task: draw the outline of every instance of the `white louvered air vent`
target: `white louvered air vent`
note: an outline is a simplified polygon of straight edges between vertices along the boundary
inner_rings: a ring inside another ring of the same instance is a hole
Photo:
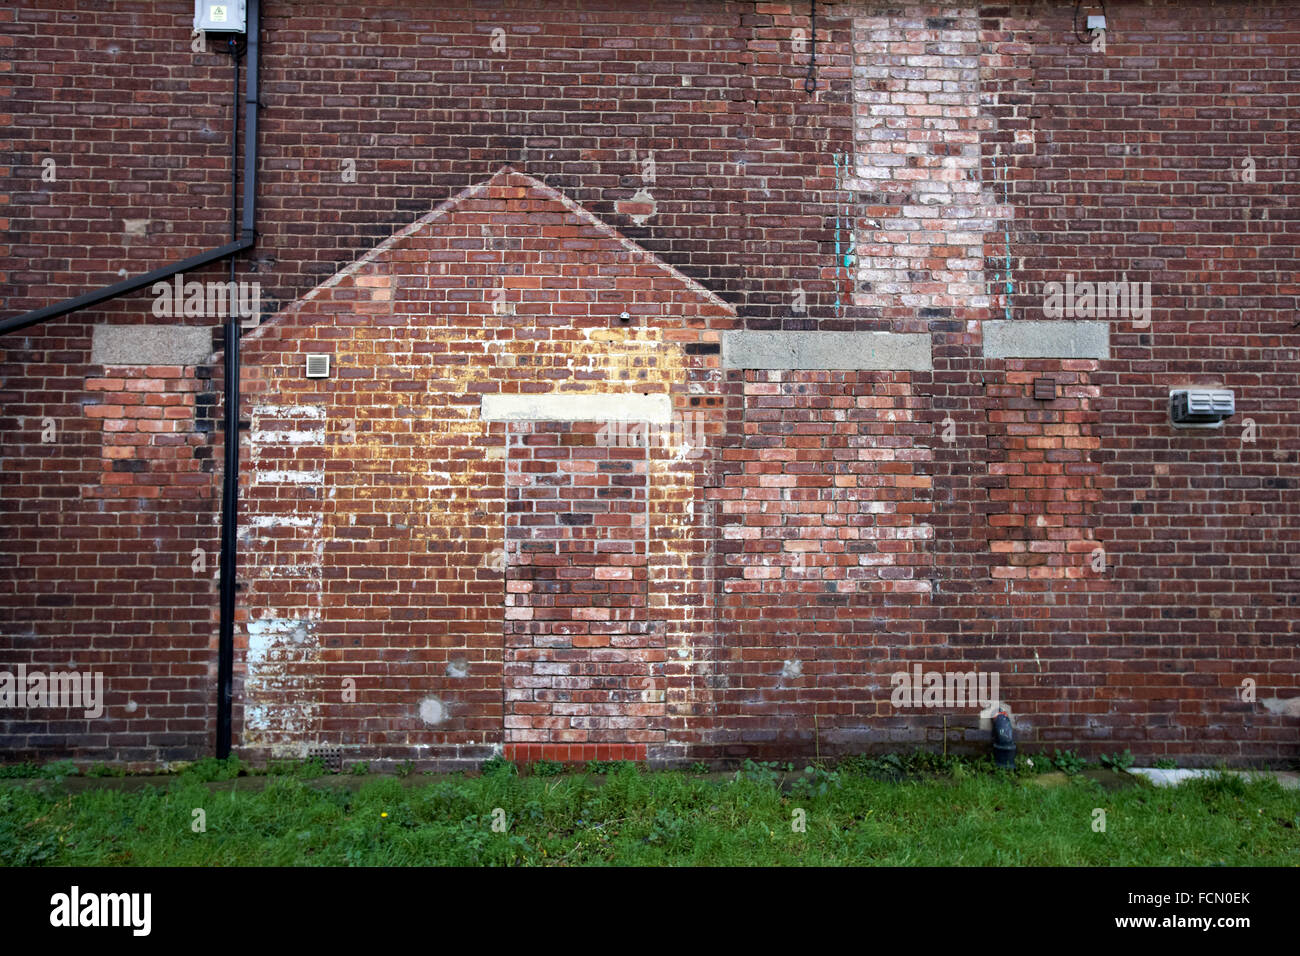
[[[326,354],[308,354],[306,357],[306,376],[309,378],[325,378],[329,377],[330,364],[330,356]]]

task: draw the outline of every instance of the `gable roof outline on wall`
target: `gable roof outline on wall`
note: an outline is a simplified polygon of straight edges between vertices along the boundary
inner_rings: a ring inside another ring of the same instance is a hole
[[[700,283],[686,275],[653,253],[624,236],[615,228],[589,211],[579,203],[534,177],[505,165],[489,178],[469,186],[445,200],[428,213],[396,232],[243,336],[244,341],[256,340],[264,328],[281,318],[293,315],[307,303],[379,259],[392,249],[432,224],[446,217],[469,200],[485,197],[493,187],[511,185],[540,194],[539,198],[562,205],[567,211],[600,233],[602,237],[619,245],[637,261],[657,267],[709,304],[725,310],[730,315],[735,316],[734,308]]]

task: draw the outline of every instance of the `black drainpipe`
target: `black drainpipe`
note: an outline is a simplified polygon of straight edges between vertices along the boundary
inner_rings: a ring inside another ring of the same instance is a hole
[[[259,0],[247,0],[246,25],[248,66],[245,88],[244,188],[240,234],[236,237],[238,129],[238,57],[235,61],[235,103],[232,112],[232,241],[183,260],[91,292],[0,321],[0,334],[21,330],[153,285],[176,275],[230,258],[230,279],[235,280],[235,256],[256,246],[257,145],[259,82]],[[216,755],[223,758],[230,754],[233,693],[233,639],[236,583],[236,529],[239,471],[239,417],[240,317],[231,314],[225,323],[224,428],[225,449],[221,525],[220,592]]]
[[[232,741],[234,624],[236,606],[237,534],[238,493],[240,458],[240,358],[241,322],[231,294],[232,309],[225,328],[224,395],[224,455],[220,569],[220,597],[216,755],[219,760],[230,756]],[[258,0],[248,0],[246,25],[248,66],[245,93],[245,189],[243,197],[243,223],[246,237],[252,236],[255,217],[256,162],[259,98],[259,39],[260,25]],[[234,290],[235,260],[231,259],[231,283]],[[232,231],[234,224],[234,193],[232,184]],[[237,111],[234,122],[237,130]]]
[[[230,295],[231,304],[230,317],[226,320],[225,445],[225,463],[221,483],[221,621],[217,639],[217,757],[219,761],[230,756],[230,722],[234,707],[235,620],[235,563],[237,559],[235,535],[239,513],[239,371],[239,316],[234,307],[234,295]],[[243,215],[244,237],[251,237],[256,213],[257,185],[257,76],[257,48],[261,25],[257,0],[248,2],[248,80],[244,89],[244,194]],[[231,189],[230,200],[231,226],[234,226],[234,193]],[[235,282],[235,260],[230,259],[230,281]],[[236,113],[235,126],[240,124]]]

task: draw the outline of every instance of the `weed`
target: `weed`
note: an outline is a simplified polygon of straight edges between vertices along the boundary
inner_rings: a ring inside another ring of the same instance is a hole
[[[206,782],[233,779],[241,775],[244,770],[238,757],[233,754],[223,760],[213,757],[208,757],[195,762],[184,769],[181,773],[181,778]]]
[[[840,787],[840,777],[838,772],[824,769],[820,767],[808,766],[800,776],[796,778],[791,787],[791,795],[797,798],[806,799],[813,799],[825,796],[831,790]]]
[[[314,778],[328,775],[329,771],[322,759],[317,757],[297,760],[290,759],[270,761],[265,772],[272,776],[281,776],[299,778]]]
[[[485,776],[496,776],[501,775],[514,777],[518,775],[518,768],[514,763],[497,754],[481,765],[480,771]]]
[[[1113,771],[1122,772],[1133,766],[1134,762],[1134,758],[1130,750],[1127,749],[1121,753],[1111,754],[1104,754],[1100,756],[1099,760],[1102,766]]]
[[[880,756],[859,755],[847,757],[840,761],[839,767],[841,771],[850,774],[878,779],[898,779],[905,775],[906,771],[902,758],[898,755],[893,753]]]
[[[667,808],[662,808],[656,811],[652,827],[649,834],[644,838],[645,842],[670,847],[680,847],[689,829],[684,821]]]
[[[40,768],[38,775],[43,778],[59,780],[65,777],[78,775],[79,771],[73,761],[53,761]]]
[[[584,768],[587,773],[601,775],[605,775],[620,772],[628,761],[614,760],[605,761],[599,760],[588,760]]]
[[[1239,801],[1246,796],[1251,784],[1243,775],[1220,770],[1208,776],[1194,778],[1183,785],[1200,795],[1208,803],[1221,804]],[[1271,779],[1266,782],[1277,786]]]
[[[989,756],[972,757],[918,750],[908,754],[891,753],[878,756],[859,755],[844,758],[839,764],[839,769],[847,774],[883,779],[897,780],[903,777],[939,776],[965,777],[971,775],[993,774],[997,768]]]
[[[781,763],[773,761],[754,761],[750,759],[746,759],[739,770],[735,774],[733,779],[750,781],[764,787],[775,787],[783,775],[794,772],[794,764],[789,762]]]
[[[1018,754],[1015,759],[1014,775],[1018,777],[1030,777],[1053,770],[1050,760],[1042,755],[1038,755],[1036,760],[1034,755]]]
[[[1059,770],[1070,776],[1079,775],[1087,766],[1087,761],[1070,750],[1063,751],[1056,749],[1051,759],[1052,764]]]

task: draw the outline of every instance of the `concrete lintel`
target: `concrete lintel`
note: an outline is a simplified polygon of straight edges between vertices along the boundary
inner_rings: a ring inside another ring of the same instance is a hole
[[[788,370],[880,370],[927,371],[932,369],[930,336],[923,333],[859,332],[797,332],[729,331],[722,334],[722,366],[729,369]]]
[[[983,323],[984,357],[1001,359],[1012,358],[1108,359],[1110,355],[1109,344],[1109,323],[1105,321],[1082,321],[994,320]]]
[[[481,407],[481,418],[488,421],[627,421],[658,423],[670,423],[672,415],[672,401],[668,394],[645,395],[608,393],[596,394],[551,394],[505,394],[483,395]]]
[[[104,325],[94,326],[92,340],[91,364],[110,365],[129,365],[191,366],[205,364],[213,353],[211,328],[203,326],[165,325],[161,324],[137,325]]]

